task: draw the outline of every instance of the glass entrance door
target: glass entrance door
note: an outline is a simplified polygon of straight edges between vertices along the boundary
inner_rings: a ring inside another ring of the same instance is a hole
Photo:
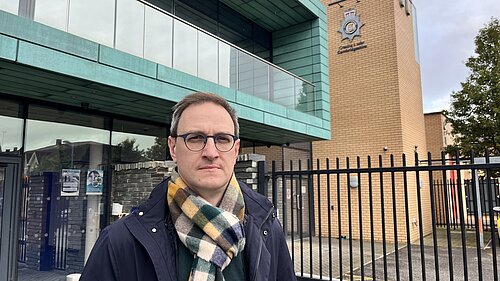
[[[16,194],[19,189],[19,173],[20,161],[19,157],[4,157],[0,156],[0,281],[7,280],[15,280],[16,252],[17,238],[16,215],[17,213],[13,210],[17,210]]]

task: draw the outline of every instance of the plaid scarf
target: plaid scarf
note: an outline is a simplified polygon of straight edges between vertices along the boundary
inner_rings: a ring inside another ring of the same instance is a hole
[[[242,223],[244,216],[244,200],[238,182],[233,174],[219,207],[214,206],[199,196],[185,184],[179,175],[174,170],[168,184],[167,201],[176,231],[182,243],[194,254],[194,258],[189,281],[224,280],[222,270],[229,265],[231,259],[241,253],[245,244],[245,236]]]

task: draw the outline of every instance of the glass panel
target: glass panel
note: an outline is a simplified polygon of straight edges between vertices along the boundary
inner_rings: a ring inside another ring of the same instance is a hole
[[[217,67],[218,57],[217,53],[218,45],[218,40],[213,37],[202,32],[198,32],[199,43],[198,44],[198,57],[199,61],[198,66],[198,77],[217,83],[218,81],[218,71]]]
[[[232,88],[233,89],[237,89],[237,62],[238,50],[222,42],[219,42],[219,84],[223,86]]]
[[[116,220],[121,213],[128,213],[135,207],[146,200],[150,192],[154,186],[164,179],[161,173],[168,170],[166,159],[168,150],[167,145],[167,128],[128,121],[117,120],[115,119],[113,124],[112,143],[112,158],[113,170],[112,177],[113,187],[111,195],[111,202],[116,206],[120,206],[117,212],[111,214],[111,221]]]
[[[113,47],[115,14],[115,0],[72,0],[70,5],[68,31],[69,32],[77,35],[111,47]]]
[[[308,113],[312,113],[315,109],[314,100],[314,87],[310,84],[303,81],[297,78],[293,78],[295,79],[295,90],[296,104],[295,108],[299,111]]]
[[[145,15],[145,31],[144,54],[145,58],[164,65],[170,67],[172,66],[172,25],[173,19],[157,10],[146,6]]]
[[[264,99],[269,100],[269,65],[243,52],[239,52],[238,61],[238,90]]]
[[[0,167],[0,242],[2,237],[1,235],[2,233],[3,210],[4,201],[5,179],[7,170],[6,167]],[[1,252],[1,247],[0,249],[0,254]]]
[[[118,49],[143,58],[144,27],[144,4],[135,0],[121,0],[117,2],[116,27],[116,38],[115,47]]]
[[[294,77],[284,72],[277,68],[271,67],[272,72],[273,90],[273,101],[284,106],[293,108],[295,105],[295,92],[294,88],[295,86]]]
[[[0,153],[16,154],[20,154],[22,143],[23,121],[21,118],[18,118],[19,112],[19,105],[15,103],[2,100],[0,100]]]
[[[167,136],[167,128],[158,126],[115,119],[113,124],[112,141],[112,163],[132,163],[144,161],[162,161],[166,160],[168,148],[166,144]]]
[[[217,14],[218,0],[176,0],[175,14],[176,16],[183,19],[208,32],[213,34],[217,34]]]
[[[25,181],[21,201],[23,208],[21,212],[19,248],[19,262],[23,264],[18,267],[19,280],[33,280],[42,272],[52,280],[63,280],[65,275],[72,273],[81,273],[85,261],[99,234],[101,228],[106,224],[104,202],[111,183],[108,157],[110,132],[104,128],[105,120],[96,116],[34,106],[30,108],[27,122],[24,176]]]
[[[197,30],[177,20],[174,20],[174,57],[173,67],[179,70],[197,76],[197,34]]]
[[[53,27],[67,32],[68,8],[69,0],[37,0],[35,3],[34,20],[36,21]]]
[[[19,0],[0,0],[0,10],[3,10],[13,14],[18,15],[19,5]]]

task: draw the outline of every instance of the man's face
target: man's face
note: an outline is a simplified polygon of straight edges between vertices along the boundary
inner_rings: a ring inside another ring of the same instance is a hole
[[[182,137],[173,138],[169,136],[169,147],[172,158],[177,164],[178,173],[187,185],[191,188],[198,191],[203,192],[212,191],[217,192],[226,187],[233,173],[240,144],[240,140],[236,141],[234,146],[229,152],[221,152],[216,149],[213,137],[208,139],[206,145],[201,151],[193,152],[187,148]],[[207,135],[211,135],[223,133],[230,134],[234,134],[234,124],[228,112],[222,106],[209,102],[193,105],[186,108],[181,115],[177,130],[177,135],[195,132]]]

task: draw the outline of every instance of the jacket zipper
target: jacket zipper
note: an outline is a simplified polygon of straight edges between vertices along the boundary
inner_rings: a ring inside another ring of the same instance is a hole
[[[259,266],[260,262],[262,249],[263,245],[263,239],[261,235],[260,237],[260,244],[258,253],[258,257],[255,268],[254,273],[252,280],[255,281],[257,277],[257,270]],[[274,209],[274,204],[271,209],[265,218],[262,223],[259,227],[259,234],[260,236],[261,229],[264,224],[269,218],[269,216],[273,213]]]

